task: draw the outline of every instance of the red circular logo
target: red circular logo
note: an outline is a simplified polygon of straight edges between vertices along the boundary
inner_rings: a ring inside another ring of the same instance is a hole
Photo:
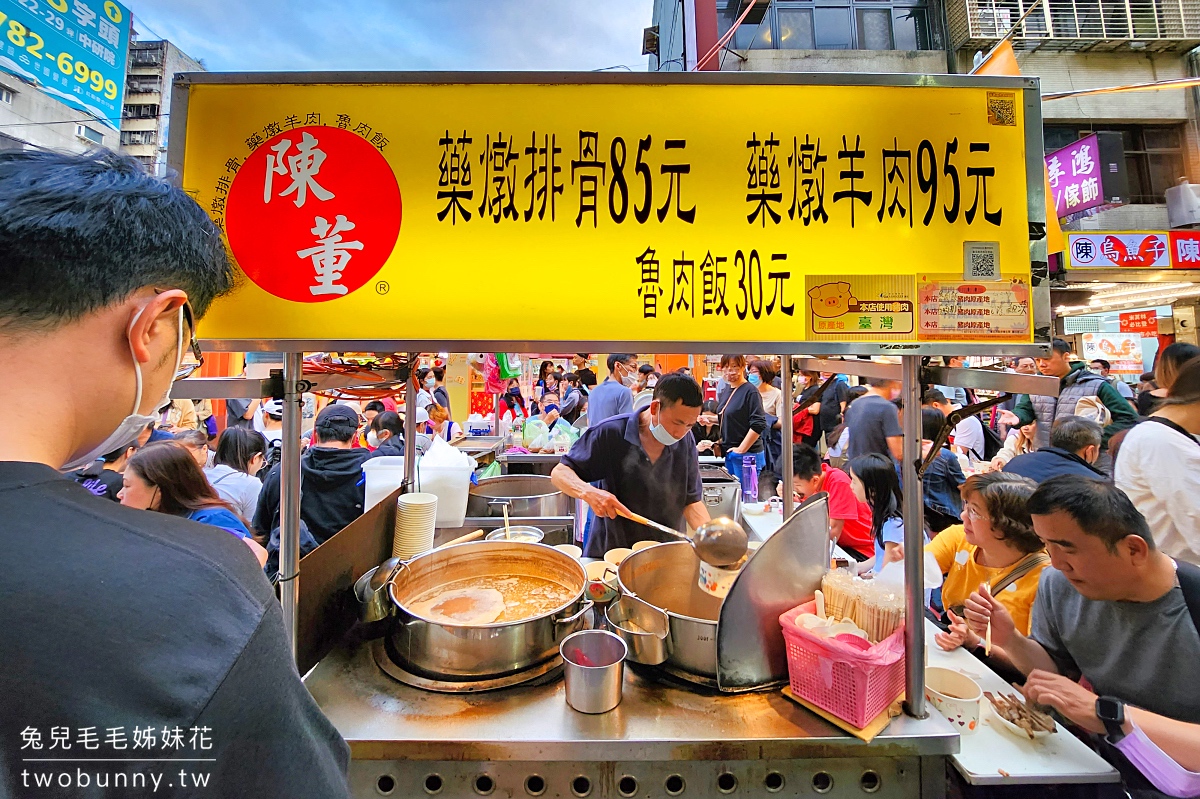
[[[226,228],[230,246],[242,270],[257,286],[278,297],[297,302],[321,302],[344,296],[368,283],[379,272],[397,242],[402,216],[401,198],[395,176],[382,154],[360,136],[344,130],[321,126],[305,126],[284,132],[267,141],[247,157],[232,182],[227,203]]]

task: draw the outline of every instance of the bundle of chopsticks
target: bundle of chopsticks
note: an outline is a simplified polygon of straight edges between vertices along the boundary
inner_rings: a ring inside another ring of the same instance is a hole
[[[869,642],[876,644],[886,639],[904,623],[904,597],[897,594],[888,587],[868,580],[863,580],[843,568],[827,572],[821,581],[827,615],[833,618],[850,620],[867,633]]]

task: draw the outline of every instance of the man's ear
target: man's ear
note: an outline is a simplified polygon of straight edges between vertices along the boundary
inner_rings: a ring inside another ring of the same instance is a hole
[[[134,357],[142,364],[149,363],[153,356],[150,350],[150,343],[155,335],[162,335],[168,328],[173,346],[178,340],[179,310],[187,300],[187,294],[180,289],[174,289],[152,295],[144,305],[130,307],[129,339]]]

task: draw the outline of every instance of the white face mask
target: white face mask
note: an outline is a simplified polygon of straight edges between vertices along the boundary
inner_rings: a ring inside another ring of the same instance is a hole
[[[650,418],[651,422],[650,427],[650,431],[652,435],[657,441],[665,446],[670,446],[677,443],[682,439],[673,436],[660,424],[654,424],[653,412]],[[661,413],[660,415],[660,423],[661,421]]]
[[[133,355],[136,383],[136,390],[132,413],[128,415],[106,439],[91,450],[73,457],[61,467],[65,471],[88,465],[103,455],[131,444],[146,427],[157,419],[157,413],[147,414],[139,414],[143,391],[143,377],[139,361]],[[182,358],[184,313],[181,306],[176,357],[174,363],[177,368]],[[154,408],[155,412],[170,402],[172,383],[170,383],[162,400]],[[144,306],[135,316],[130,325],[130,331],[145,310]],[[130,341],[130,351],[133,356],[132,343]]]
[[[622,378],[622,383],[628,387],[633,387],[637,382],[637,376],[631,371],[626,371]],[[629,369],[629,367],[622,367],[625,369]]]
[[[380,441],[375,430],[368,431],[366,439],[369,446],[376,449],[380,446]]]

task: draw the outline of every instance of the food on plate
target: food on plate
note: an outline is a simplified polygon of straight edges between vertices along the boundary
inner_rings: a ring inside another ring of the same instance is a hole
[[[1027,734],[1031,740],[1038,737],[1038,733],[1056,733],[1056,725],[1052,717],[1031,707],[1019,698],[1012,695],[994,694],[990,692],[984,692],[992,707],[1000,718],[1019,728]]]

